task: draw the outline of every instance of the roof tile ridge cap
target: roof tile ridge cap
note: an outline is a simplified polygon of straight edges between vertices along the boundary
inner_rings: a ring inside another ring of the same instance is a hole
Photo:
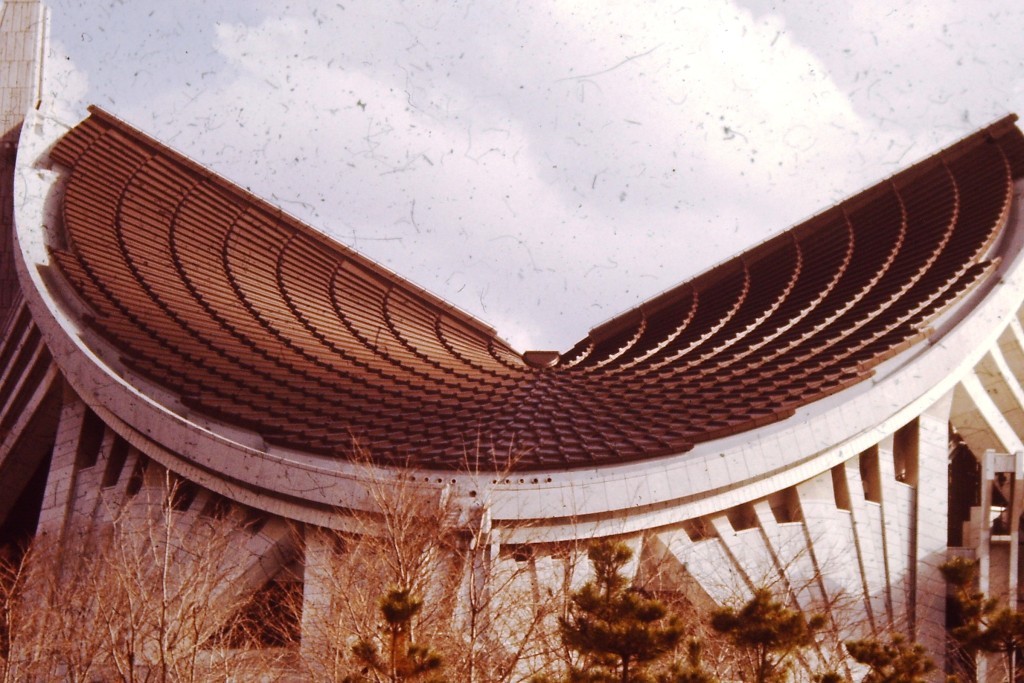
[[[645,351],[627,362],[619,365],[606,373],[608,375],[634,371],[641,367],[645,373],[647,369],[644,364],[674,342],[689,326],[696,315],[699,302],[699,295],[697,291],[691,288],[690,308],[678,321],[674,329]]]
[[[783,357],[818,336],[819,332],[833,326],[837,321],[841,321],[848,313],[868,298],[886,275],[893,273],[892,268],[906,240],[906,235],[910,224],[903,194],[894,181],[894,175],[878,183],[877,187],[888,187],[896,198],[900,211],[900,228],[897,241],[880,266],[864,285],[830,316],[803,335],[775,358]],[[874,307],[875,314],[854,324],[853,327],[823,343],[819,340],[815,353],[826,350],[871,322],[878,314],[892,306],[913,284],[905,284],[898,292],[890,296],[885,303]],[[852,245],[856,242],[856,231],[845,202],[838,207],[850,232]],[[912,282],[918,281],[928,270],[942,248],[940,246],[926,265],[921,267]],[[955,209],[948,223],[951,227],[947,228],[945,244],[956,222]],[[777,374],[792,367],[795,363],[791,361],[772,374]],[[950,175],[954,191],[958,193],[954,178]],[[948,168],[943,160],[943,167]]]
[[[780,339],[817,311],[817,307],[828,298],[842,280],[852,262],[855,246],[855,232],[849,216],[843,208],[842,212],[847,238],[845,251],[840,267],[836,269],[827,287],[822,288],[820,292],[810,300],[797,316],[763,343],[759,348],[765,346],[775,340]],[[822,326],[820,324],[800,335],[794,340],[770,354],[767,358],[772,359],[782,356],[814,336]],[[828,319],[833,321],[843,314],[835,313]],[[738,372],[732,369],[726,377],[734,377]],[[794,235],[792,243],[796,246],[801,245]]]
[[[491,337],[511,349],[511,345],[499,336],[493,327],[464,310],[348,246],[334,239],[288,212],[205,166],[200,162],[173,148],[97,105],[89,105],[88,110],[90,114],[144,144],[152,147],[205,178],[221,189],[233,194],[294,227],[300,226],[313,239],[334,249],[340,249],[346,252],[346,257],[352,258],[395,284],[405,288],[429,305],[436,306],[464,324]]]
[[[755,323],[744,336],[748,336],[750,332],[758,329],[772,318],[779,309],[783,306],[790,295],[795,291],[805,269],[805,261],[804,250],[796,236],[792,234],[791,245],[794,252],[794,265],[787,284],[778,294],[772,305]],[[821,293],[821,297],[816,299],[814,305],[806,308],[807,313],[794,318],[758,340],[722,363],[701,372],[702,377],[712,373],[720,374],[724,370],[739,363],[746,357],[755,353],[761,348],[767,345],[784,334],[813,310],[820,301],[824,299],[826,292]],[[838,277],[832,281],[832,286],[838,281]]]
[[[386,326],[399,345],[421,361],[446,373],[445,379],[440,382],[447,385],[458,383],[450,367],[446,367],[436,358],[430,357],[414,345],[399,329],[392,311],[392,296],[396,289],[393,285],[386,288],[381,304],[381,312]],[[435,328],[437,319],[441,316],[433,315],[431,319],[431,329]]]
[[[684,348],[673,351],[671,355],[648,365],[646,369],[646,373],[659,372],[664,368],[668,367],[672,373],[683,373],[706,359],[715,355],[721,350],[717,347],[706,348],[707,343],[715,338],[721,330],[728,326],[743,307],[749,296],[751,289],[751,276],[745,253],[733,259],[741,265],[742,269],[738,271],[742,278],[742,285],[736,297],[735,301],[731,303],[728,311],[696,339]],[[677,361],[696,351],[699,357],[682,362],[677,366]],[[700,354],[698,350],[705,346],[705,354]]]
[[[459,351],[445,333],[443,327],[444,322],[442,316],[435,316],[432,327],[439,344],[454,358],[460,362],[476,371],[483,372],[500,380],[508,376],[473,360]]]
[[[487,350],[491,357],[504,366],[513,370],[522,371],[520,370],[529,369],[528,365],[520,352],[516,351],[509,345],[499,338],[492,336],[487,341]],[[501,354],[495,346],[497,341],[504,345],[504,350],[511,351],[510,355],[514,355],[520,362],[520,365],[516,365],[501,356]]]
[[[595,345],[589,336],[575,344],[568,350],[562,353],[563,360],[570,357],[568,355],[582,345],[585,347],[576,353],[571,359],[559,363],[559,369],[564,370],[570,368],[574,368],[581,365],[588,359],[595,349]]]
[[[771,318],[795,289],[804,267],[803,251],[799,240],[793,235],[789,246],[793,249],[793,265],[785,285],[775,293],[768,307],[756,318],[725,344],[715,348],[709,353],[703,354],[700,358],[689,361],[683,368],[688,369],[704,363],[709,359],[727,352],[737,344],[741,344],[742,340],[758,329]],[[735,355],[722,364],[721,360],[711,368],[707,368],[700,372],[702,376],[712,372],[718,372],[723,368],[738,362],[783,333],[787,327],[783,326],[752,344]],[[752,281],[748,274],[748,284]],[[750,268],[744,260],[745,267]]]
[[[1001,136],[1013,130],[1023,135],[1014,124],[1019,119],[1016,114],[1011,113],[935,151],[929,155],[861,190],[841,201],[839,205],[845,205],[853,209],[859,208],[862,204],[872,199],[873,191],[887,182],[900,189],[938,165],[946,165],[966,154],[974,147],[997,139]],[[820,213],[826,213],[828,209]]]
[[[642,307],[637,309],[640,317],[635,322],[635,328],[631,337],[623,343],[622,347],[616,350],[587,368],[590,371],[601,370],[621,357],[635,347],[644,336],[648,326],[648,318]],[[628,330],[630,326],[626,325],[620,331],[624,332]]]

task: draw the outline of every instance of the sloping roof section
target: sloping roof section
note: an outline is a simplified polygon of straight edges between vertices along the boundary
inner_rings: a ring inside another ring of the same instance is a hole
[[[535,470],[590,467],[683,452],[695,444],[789,417],[796,408],[861,381],[881,362],[928,334],[928,324],[994,270],[998,256],[992,248],[1010,212],[1013,179],[1024,174],[1024,139],[1010,116],[958,144],[592,331],[562,358],[529,363],[479,322],[252,196],[96,108],[92,115],[58,142],[50,157],[70,170],[62,205],[68,246],[53,253],[64,274],[94,313],[88,322],[117,348],[132,370],[176,393],[191,410],[258,432],[269,443],[336,457],[350,457],[355,438],[381,463],[443,469],[480,468]]]

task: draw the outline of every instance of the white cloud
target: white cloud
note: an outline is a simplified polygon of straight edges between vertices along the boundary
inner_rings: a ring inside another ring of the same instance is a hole
[[[881,88],[860,83],[853,67],[836,57],[851,44],[873,79],[886,80],[868,47],[874,40],[865,27],[878,17],[836,8],[818,34],[811,34],[799,12],[755,11],[720,2],[681,8],[673,2],[595,4],[551,1],[526,8],[510,3],[444,5],[291,3],[284,12],[269,4],[248,6],[252,15],[218,22],[208,45],[193,44],[193,51],[209,51],[210,74],[185,74],[179,87],[165,87],[116,111],[302,217],[490,323],[517,346],[567,348],[596,323],[848,194],[885,172],[931,151],[924,128],[878,112]],[[906,27],[886,27],[877,58],[910,58]],[[908,20],[930,36],[944,25],[925,12]],[[213,21],[214,12],[195,7],[196,23]],[[138,72],[153,68],[142,54]]]
[[[62,42],[58,40],[51,40],[48,53],[44,60],[44,75],[43,88],[45,92],[43,101],[51,114],[60,120],[70,122],[78,121],[86,113],[83,104],[89,86],[87,74],[76,66]]]

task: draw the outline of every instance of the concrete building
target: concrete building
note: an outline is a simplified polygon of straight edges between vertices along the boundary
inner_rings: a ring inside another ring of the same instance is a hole
[[[945,586],[937,568],[954,552],[982,559],[983,587],[1017,604],[1024,453],[1024,222],[1019,207],[1024,171],[1024,137],[1009,117],[591,331],[566,353],[514,351],[494,330],[99,109],[71,127],[48,115],[40,94],[45,12],[37,2],[5,2],[0,18],[2,144],[0,263],[0,541],[34,533],[59,539],[100,527],[167,469],[190,487],[178,525],[219,504],[262,520],[238,532],[237,588],[255,592],[297,559],[304,568],[305,621],[319,608],[317,528],[350,529],[354,512],[373,512],[373,487],[393,480],[451,501],[494,549],[487,562],[529,562],[538,582],[563,574],[559,543],[612,535],[628,540],[643,563],[670,564],[711,599],[724,602],[774,575],[794,602],[814,609],[842,595],[856,620],[836,625],[844,636],[896,627],[911,634],[937,658],[944,657]]]

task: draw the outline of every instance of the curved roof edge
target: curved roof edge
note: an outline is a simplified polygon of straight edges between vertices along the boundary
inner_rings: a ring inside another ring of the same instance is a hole
[[[87,107],[90,114],[131,136],[133,140],[149,145],[155,151],[172,159],[207,179],[222,190],[236,196],[242,201],[279,218],[295,229],[303,231],[311,238],[328,245],[332,249],[342,249],[346,255],[408,293],[420,299],[429,306],[436,307],[459,319],[463,323],[511,348],[505,341],[499,338],[496,330],[480,319],[355,250],[311,227],[279,206],[242,187],[190,157],[136,128],[126,121],[96,105]]]
[[[42,116],[33,113],[26,122],[18,161],[16,223],[22,282],[34,316],[70,384],[98,412],[115,415],[141,449],[173,469],[203,470],[204,485],[267,510],[294,508],[289,516],[304,517],[334,506],[360,506],[367,496],[367,481],[376,478],[417,476],[429,488],[442,484],[471,504],[490,504],[495,521],[532,521],[534,526],[519,533],[552,537],[577,535],[587,524],[619,519],[624,531],[657,526],[658,520],[704,514],[813,477],[878,440],[879,434],[890,433],[945,395],[976,362],[1017,311],[1024,292],[1024,260],[1021,249],[1024,230],[1015,199],[1001,220],[1007,238],[999,244],[1001,259],[973,292],[969,307],[956,306],[956,323],[928,344],[916,344],[882,366],[875,378],[801,408],[789,419],[697,445],[690,453],[595,467],[517,474],[500,479],[492,474],[438,470],[427,467],[406,469],[375,468],[256,443],[246,444],[206,422],[161,402],[119,376],[109,365],[117,360],[97,352],[87,344],[89,332],[61,302],[66,293],[52,290],[63,282],[52,277],[52,260],[43,233],[54,228],[61,190],[59,174],[35,166],[60,132]]]
[[[342,459],[357,457],[358,444],[369,445],[387,465],[457,470],[478,457],[491,470],[542,471],[606,466],[679,454],[699,444],[785,420],[805,406],[864,381],[878,364],[929,336],[929,325],[992,275],[1003,255],[997,249],[1011,204],[1012,181],[1023,172],[1024,138],[1009,118],[630,312],[567,357],[525,360],[490,334],[373,264],[98,109],[51,148],[49,158],[68,172],[61,203],[63,239],[51,243],[54,260],[89,309],[86,322],[118,351],[131,372],[162,388],[188,410],[251,432],[271,445]]]
[[[640,315],[649,315],[677,303],[696,284],[710,284],[727,275],[739,259],[754,260],[769,255],[788,241],[814,232],[843,212],[851,213],[877,199],[889,189],[890,184],[898,189],[906,186],[937,167],[954,161],[968,152],[981,141],[1020,135],[1015,123],[1019,120],[1018,114],[1012,113],[998,119],[967,136],[905,168],[875,182],[857,193],[730,257],[687,280],[672,286],[633,307],[613,316],[593,327],[578,345],[588,342],[598,343],[617,334],[633,325]],[[1018,146],[1011,162],[1015,177],[1024,172],[1024,151]]]

